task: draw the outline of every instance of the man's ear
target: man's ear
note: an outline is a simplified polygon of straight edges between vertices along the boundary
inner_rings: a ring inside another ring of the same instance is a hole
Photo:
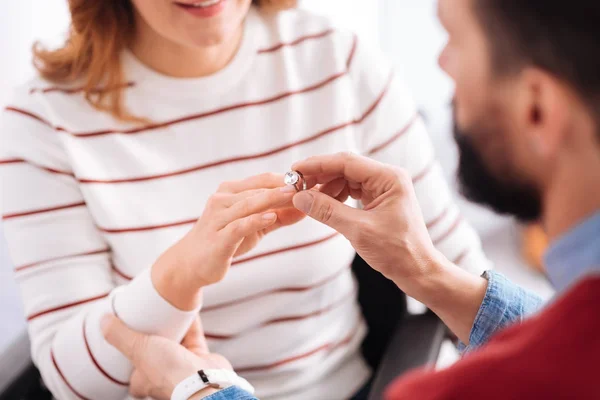
[[[570,118],[572,111],[571,107],[572,103],[569,101],[570,95],[561,81],[551,74],[536,68],[527,68],[522,73],[522,99],[524,107],[520,117],[523,128],[524,139],[531,150],[536,156],[542,159],[552,158],[560,149],[568,131],[567,126],[570,122]]]

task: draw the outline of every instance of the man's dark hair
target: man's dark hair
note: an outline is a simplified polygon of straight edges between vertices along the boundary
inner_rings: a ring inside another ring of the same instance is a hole
[[[578,93],[594,115],[598,126],[600,126],[600,2],[596,0],[472,0],[477,14],[490,43],[495,72],[499,74],[509,74],[517,72],[527,66],[536,66],[554,75],[568,84]]]

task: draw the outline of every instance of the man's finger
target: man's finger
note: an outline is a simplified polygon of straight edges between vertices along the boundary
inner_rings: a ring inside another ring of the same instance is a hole
[[[293,202],[296,208],[305,213],[314,219],[331,227],[347,237],[351,234],[356,222],[360,216],[360,211],[348,206],[325,194],[313,190],[305,191],[299,193],[294,197]]]
[[[333,198],[337,198],[344,190],[346,188],[347,182],[344,178],[338,178],[326,184],[322,185],[319,189],[320,192],[325,194]]]
[[[146,399],[150,394],[150,389],[151,385],[149,381],[144,374],[142,374],[137,368],[133,373],[130,380],[129,392],[132,397],[136,399]]]
[[[139,354],[140,350],[137,346],[144,341],[145,335],[132,330],[128,327],[118,318],[112,315],[105,315],[101,321],[101,326],[104,337],[110,344],[116,348],[132,362],[147,352],[142,351],[142,354]]]
[[[346,180],[358,183],[363,183],[369,180],[387,173],[384,165],[372,159],[350,153],[340,153],[332,155],[315,156],[296,163],[291,167],[295,170],[299,171],[305,176],[313,181],[311,177],[327,176],[329,178],[332,176],[345,178]]]

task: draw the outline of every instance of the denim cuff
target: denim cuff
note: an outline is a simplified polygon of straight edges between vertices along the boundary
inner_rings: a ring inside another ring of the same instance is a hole
[[[232,386],[222,390],[218,392],[204,398],[204,400],[258,400],[257,398],[247,392],[236,386]]]
[[[485,296],[476,317],[469,337],[470,343],[468,347],[461,346],[464,350],[468,351],[478,347],[484,344],[499,330],[513,323],[522,321],[527,316],[537,311],[541,308],[543,302],[540,297],[524,289],[508,280],[504,275],[493,271],[485,271],[482,276],[489,281]]]

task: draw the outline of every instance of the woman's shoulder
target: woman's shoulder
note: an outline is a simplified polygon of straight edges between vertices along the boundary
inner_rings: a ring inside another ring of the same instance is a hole
[[[286,56],[299,56],[312,55],[314,61],[320,61],[324,58],[338,58],[343,59],[347,57],[352,48],[355,36],[352,32],[339,26],[331,19],[325,16],[319,15],[304,9],[297,8],[272,14],[261,15],[265,26],[265,33],[261,36],[259,52],[278,54]]]
[[[7,107],[20,107],[45,114],[49,114],[48,109],[52,102],[48,101],[49,97],[55,94],[76,94],[81,91],[82,87],[78,83],[66,84],[60,84],[54,83],[46,79],[39,75],[35,75],[27,81],[16,86],[7,100]]]

